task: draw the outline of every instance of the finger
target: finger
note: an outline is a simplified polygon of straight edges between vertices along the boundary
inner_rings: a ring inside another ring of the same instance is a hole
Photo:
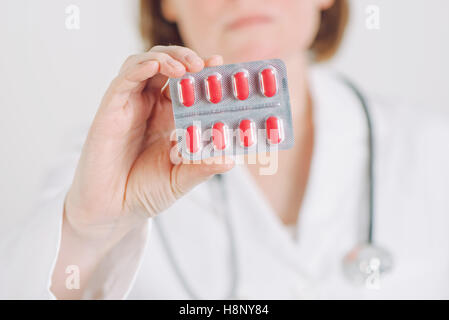
[[[188,72],[199,72],[204,68],[205,64],[204,60],[197,55],[194,51],[188,48],[180,46],[154,46],[149,52],[158,52],[166,54],[173,58],[176,61],[182,63]],[[162,92],[165,97],[171,101],[170,92],[169,94],[168,85],[165,89],[168,79],[169,78],[159,75],[151,79],[148,83],[147,87],[152,88],[163,88]]]
[[[205,67],[213,67],[218,66],[223,64],[223,57],[220,55],[213,55],[206,59],[205,60]]]
[[[184,65],[167,54],[160,52],[152,52],[147,54],[134,57],[126,62],[127,66],[122,68],[120,74],[113,83],[113,87],[118,91],[128,91],[139,87],[143,81],[150,79],[160,74],[166,77],[181,77],[186,71],[185,66]],[[159,87],[161,90],[163,83]],[[156,81],[153,85],[157,85]]]
[[[182,163],[172,168],[171,179],[171,184],[172,190],[176,198],[178,198],[190,191],[196,186],[212,177],[213,175],[224,173],[230,170],[234,167],[234,159],[224,156],[212,159],[212,161],[198,163]]]
[[[146,60],[143,60],[130,66],[124,70],[121,74],[122,75],[130,80],[137,81],[141,81],[141,79],[133,79],[129,78],[134,72],[135,70],[140,68],[144,65],[151,61],[155,61],[159,62],[159,73],[160,73],[168,77],[180,77],[187,71],[184,65],[178,61],[174,59],[169,55],[165,53],[159,52],[150,52],[145,55]]]
[[[192,50],[188,48],[180,46],[154,46],[149,52],[161,52],[165,53],[169,55],[174,59],[182,63],[186,68],[188,72],[198,72],[203,69],[205,64],[202,58],[201,58]]]
[[[150,60],[139,64],[137,64],[130,68],[125,72],[124,72],[120,78],[127,81],[138,83],[142,82],[156,75],[161,69],[160,62],[156,60]]]
[[[223,64],[223,57],[220,55],[213,55],[208,58],[204,58],[203,60],[204,60],[205,67],[213,67],[218,66]],[[167,78],[166,82],[163,87],[162,90],[164,96],[171,101],[171,97],[170,90],[168,84],[168,80]]]

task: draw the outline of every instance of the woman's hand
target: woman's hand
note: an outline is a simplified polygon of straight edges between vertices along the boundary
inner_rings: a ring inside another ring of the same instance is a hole
[[[171,161],[172,149],[177,143],[169,140],[174,126],[171,102],[168,87],[164,87],[169,77],[180,77],[186,72],[198,72],[206,66],[222,65],[222,58],[216,55],[204,61],[190,49],[177,46],[155,46],[148,52],[128,58],[106,92],[89,132],[78,165],[73,182],[66,198],[60,248],[52,277],[51,291],[57,298],[68,299],[77,299],[85,296],[85,289],[101,260],[132,229],[140,225],[149,217],[154,216],[174,203],[177,199],[197,185],[215,174],[224,172],[233,167],[232,161],[225,159],[219,164],[202,163],[198,164],[175,164]],[[66,267],[75,264],[80,268],[80,290],[69,290],[66,286]]]
[[[173,164],[170,158],[170,152],[176,142],[170,141],[170,136],[174,127],[173,116],[168,86],[164,87],[169,77],[180,77],[186,72],[199,72],[206,66],[222,65],[222,59],[219,55],[204,60],[188,48],[176,46],[155,46],[149,52],[129,57],[123,65],[117,77],[113,80],[104,97],[91,127],[81,155],[74,179],[65,201],[65,219],[76,233],[94,238],[106,236],[111,239],[110,234],[113,229],[118,239],[134,226],[141,223],[143,219],[154,216],[168,207],[184,194],[213,175],[227,171],[232,167],[232,162],[220,164]]]

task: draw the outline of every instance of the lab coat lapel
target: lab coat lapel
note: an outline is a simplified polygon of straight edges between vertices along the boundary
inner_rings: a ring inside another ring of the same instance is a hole
[[[286,230],[276,213],[274,212],[258,186],[251,175],[245,167],[238,167],[238,171],[237,174],[241,180],[241,183],[245,185],[245,192],[251,193],[247,197],[254,200],[253,201],[254,210],[251,210],[254,214],[254,219],[258,220],[257,226],[258,226],[257,230],[264,239],[273,246],[273,250],[284,252],[285,255],[291,257],[294,250],[295,242]]]
[[[341,259],[356,243],[363,235],[364,230],[359,226],[365,222],[367,182],[367,130],[365,118],[359,101],[351,90],[339,80],[336,75],[332,74],[316,66],[310,73],[310,86],[314,103],[315,142],[311,171],[304,200],[299,215],[299,222],[297,226],[297,253],[304,268],[321,279],[326,273],[330,273],[330,266],[341,266]]]
[[[251,224],[251,230],[240,230],[240,232],[251,232],[252,236],[260,238],[267,250],[271,250],[274,258],[282,260],[294,270],[312,278],[324,279],[323,275],[329,274],[329,265],[339,268],[342,256],[358,241],[360,217],[364,217],[366,201],[363,197],[366,191],[367,182],[365,173],[367,161],[365,120],[358,100],[348,88],[326,71],[315,67],[311,72],[311,89],[314,101],[315,143],[311,171],[304,200],[300,213],[296,240],[292,239],[245,167],[236,167],[230,174],[231,180],[239,185],[238,192],[244,193],[236,196],[252,200],[235,201],[245,206],[244,210]],[[236,212],[242,212],[242,207],[232,209]]]

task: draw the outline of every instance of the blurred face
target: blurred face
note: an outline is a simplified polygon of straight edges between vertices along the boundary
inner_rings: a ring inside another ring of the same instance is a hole
[[[162,10],[166,19],[177,23],[180,33],[185,45],[196,51],[202,56],[208,56],[212,54],[222,54],[226,63],[273,58],[281,58],[286,59],[299,54],[303,54],[307,51],[314,39],[319,26],[320,11],[332,6],[333,0],[162,0]]]

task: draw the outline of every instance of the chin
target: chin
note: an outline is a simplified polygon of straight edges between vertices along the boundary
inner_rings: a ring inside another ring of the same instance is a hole
[[[276,37],[274,34],[270,33],[256,32],[258,33],[243,33],[230,37],[223,42],[226,45],[221,49],[224,57],[225,63],[235,63],[249,61],[270,59],[279,58],[281,59],[290,56],[295,50],[296,54],[300,50],[297,45],[293,45],[292,41],[286,41],[285,37],[280,37],[278,32]]]
[[[228,47],[222,52],[225,52],[224,57],[226,63],[235,63],[249,61],[270,59],[277,58],[282,58],[285,54],[281,47],[277,46],[273,43],[269,44],[265,42],[251,41],[246,41],[246,42],[233,45]]]

